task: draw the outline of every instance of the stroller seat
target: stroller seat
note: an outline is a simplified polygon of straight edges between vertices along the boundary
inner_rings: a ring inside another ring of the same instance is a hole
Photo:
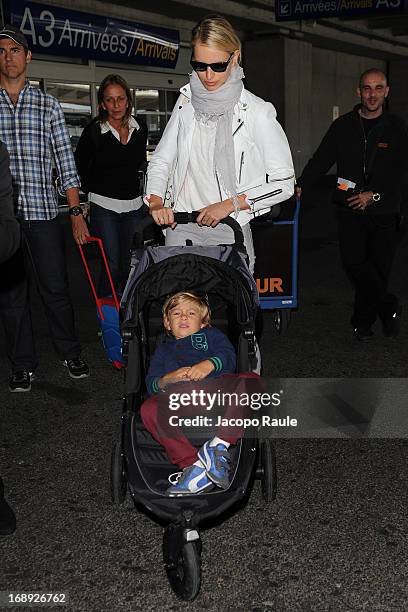
[[[168,475],[182,470],[169,462],[162,446],[156,442],[149,432],[145,429],[138,411],[134,420],[134,448],[139,457],[140,465],[144,476],[150,487],[158,492],[163,493],[169,486]],[[165,342],[168,337],[163,327],[162,305],[164,300],[151,302],[145,309],[142,323],[148,343],[149,358],[161,342]],[[236,328],[235,322],[227,303],[217,295],[208,295],[211,314],[212,327],[222,330],[229,338],[238,353],[239,345],[237,334],[233,332]],[[191,432],[185,432],[188,438],[198,450],[205,442],[214,436],[214,429],[210,427],[194,428],[194,438],[191,438]],[[235,446],[230,448],[231,462],[230,480],[232,481],[238,461],[239,453],[239,448]]]
[[[165,453],[163,448],[151,435],[144,427],[139,414],[135,415],[132,428],[133,434],[133,445],[137,459],[142,467],[145,480],[149,487],[156,492],[163,494],[170,485],[168,478],[171,474],[182,471],[180,468],[170,463]],[[195,430],[194,437],[189,436],[192,443],[198,450],[206,441],[212,437],[212,432],[211,428],[203,428]],[[231,463],[230,476],[230,482],[232,483],[236,470],[240,453],[240,444],[239,443],[230,448]],[[205,494],[217,493],[221,492],[220,488],[215,490]]]

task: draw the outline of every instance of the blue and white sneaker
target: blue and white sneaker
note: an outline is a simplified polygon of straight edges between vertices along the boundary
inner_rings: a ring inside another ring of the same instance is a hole
[[[200,493],[213,487],[212,481],[208,478],[204,466],[191,465],[191,466],[184,468],[182,473],[178,481],[167,489],[166,493],[170,496],[180,496]]]
[[[229,483],[230,455],[225,445],[220,443],[211,447],[208,440],[198,452],[198,457],[204,465],[205,467],[208,478],[216,485],[224,489],[228,488]]]

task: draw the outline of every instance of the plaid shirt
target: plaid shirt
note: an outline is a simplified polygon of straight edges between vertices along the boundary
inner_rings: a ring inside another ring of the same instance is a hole
[[[6,144],[10,157],[10,169],[12,174],[16,216],[28,220],[47,220],[56,217],[58,213],[57,194],[53,177],[53,168],[55,164],[63,192],[72,187],[79,187],[80,183],[76,168],[69,136],[61,106],[55,98],[31,86],[28,82],[20,93],[16,106],[12,103],[6,91],[0,88],[0,139]]]

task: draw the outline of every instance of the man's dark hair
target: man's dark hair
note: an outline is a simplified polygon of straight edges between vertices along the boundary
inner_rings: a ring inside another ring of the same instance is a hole
[[[371,74],[381,74],[384,78],[387,86],[388,85],[387,78],[387,77],[384,72],[380,69],[376,68],[370,68],[362,73],[359,80],[359,88],[361,89],[365,77]]]

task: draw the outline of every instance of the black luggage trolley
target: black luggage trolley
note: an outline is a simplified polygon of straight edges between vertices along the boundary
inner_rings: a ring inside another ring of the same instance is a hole
[[[259,294],[260,308],[264,310],[273,310],[275,328],[281,334],[287,330],[290,320],[292,309],[298,308],[298,243],[300,198],[293,198],[273,208],[271,214],[254,219],[251,223],[256,258],[254,274]]]

